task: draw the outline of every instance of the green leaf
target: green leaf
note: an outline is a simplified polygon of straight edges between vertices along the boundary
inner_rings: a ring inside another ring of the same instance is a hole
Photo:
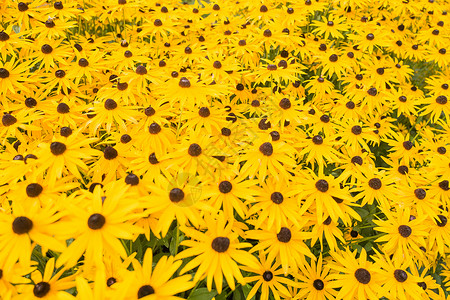
[[[198,288],[190,295],[188,299],[191,300],[210,300],[215,296],[217,295],[217,291],[211,291],[211,292],[206,288]]]

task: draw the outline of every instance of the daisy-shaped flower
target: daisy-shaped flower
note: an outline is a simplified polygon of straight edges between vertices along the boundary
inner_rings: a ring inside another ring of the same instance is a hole
[[[241,284],[245,285],[246,282],[240,270],[238,263],[253,269],[259,269],[259,265],[257,259],[243,248],[251,247],[251,243],[244,243],[239,241],[239,236],[233,229],[233,225],[226,222],[223,215],[219,215],[216,220],[212,215],[206,215],[205,219],[207,226],[206,232],[187,227],[182,227],[182,231],[192,239],[182,241],[181,245],[189,247],[177,255],[177,258],[181,259],[193,256],[195,257],[182,268],[181,274],[198,267],[195,273],[194,281],[198,281],[206,276],[206,281],[208,290],[212,290],[212,283],[214,279],[216,289],[221,294],[223,287],[223,277],[225,277],[226,281],[231,289],[235,290],[235,279]]]

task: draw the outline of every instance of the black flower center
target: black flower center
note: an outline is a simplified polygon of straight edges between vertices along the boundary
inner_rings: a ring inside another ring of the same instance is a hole
[[[143,285],[145,286],[141,286],[138,291],[138,299],[142,298],[146,296],[154,294],[155,292],[153,287],[149,285]]]
[[[29,8],[27,4],[23,2],[19,2],[21,3],[18,3],[18,10],[22,12],[27,11]]]
[[[10,74],[9,71],[4,68],[0,68],[0,78],[4,79],[9,77]]]
[[[381,180],[378,178],[374,178],[370,179],[368,183],[371,188],[377,190],[379,190],[381,188],[382,184]]]
[[[110,146],[107,146],[104,150],[104,158],[108,160],[110,160],[115,159],[118,155],[118,154],[117,150]]]
[[[107,99],[104,104],[105,109],[108,110],[112,110],[116,109],[118,105],[116,101],[112,99]]]
[[[54,3],[54,8],[58,10],[62,10],[64,8],[62,2],[60,1],[58,1]]]
[[[352,238],[356,238],[358,236],[358,232],[354,230],[351,230],[350,233],[350,235]]]
[[[372,87],[373,88],[371,88],[366,92],[371,96],[376,96],[378,92],[377,89]]]
[[[69,137],[72,133],[72,129],[68,127],[61,127],[60,132],[61,136],[65,137]]]
[[[199,110],[198,115],[204,118],[211,116],[210,115],[210,111],[208,107],[201,107]]]
[[[40,184],[36,183],[30,183],[26,188],[26,192],[29,198],[30,197],[37,197],[42,193],[43,189],[43,188]]]
[[[225,237],[215,237],[211,244],[212,249],[219,253],[222,253],[228,250],[230,243],[230,242],[229,238]]]
[[[270,271],[265,271],[262,276],[264,280],[268,282],[272,280],[273,278],[273,273]]]
[[[224,181],[220,182],[219,186],[219,190],[220,192],[225,194],[230,192],[232,189],[232,184],[228,181]]]
[[[419,282],[416,284],[424,290],[428,289],[427,288],[427,284],[424,282]]]
[[[109,287],[116,283],[118,281],[113,277],[109,277],[111,278],[108,278],[106,283],[108,287]]]
[[[356,165],[356,164],[361,165],[363,164],[363,159],[359,156],[354,156],[353,158],[352,156],[351,162]]]
[[[355,277],[358,281],[359,282],[363,284],[367,284],[369,283],[371,279],[371,275],[368,270],[367,270],[363,268],[360,268],[356,270],[354,274]]]
[[[346,107],[349,109],[354,109],[355,107],[355,103],[353,101],[349,101],[346,103]]]
[[[12,228],[13,232],[20,235],[20,234],[24,234],[29,232],[33,227],[33,221],[28,218],[24,216],[20,216],[20,217],[15,218],[12,224]]]
[[[312,140],[315,145],[321,145],[323,142],[323,138],[319,135],[317,135],[313,137]]]
[[[409,237],[411,235],[412,231],[411,227],[406,225],[401,225],[398,227],[398,231],[401,236],[405,238]]]
[[[179,86],[182,88],[189,88],[191,85],[190,81],[186,77],[182,77],[181,79],[180,77]]]
[[[140,75],[144,75],[147,74],[147,70],[144,66],[140,65],[138,66],[137,66],[136,70],[136,74]]]
[[[402,142],[404,143],[402,144],[405,149],[407,150],[411,150],[413,146],[412,142],[410,141],[404,141],[406,142]]]
[[[414,190],[414,193],[417,199],[421,200],[425,198],[426,196],[426,191],[424,189],[420,188]]]
[[[338,60],[338,56],[336,54],[332,54],[329,58],[329,61],[332,62],[336,62]]]
[[[61,155],[65,152],[67,148],[66,145],[60,142],[52,142],[50,145],[50,150],[52,154],[56,156]]]
[[[403,175],[407,174],[409,172],[409,168],[407,166],[403,165],[402,165],[398,167],[398,172]]]
[[[66,74],[65,71],[61,70],[57,70],[55,73],[55,75],[57,78],[61,78],[65,77]]]
[[[194,143],[190,145],[188,149],[188,154],[193,157],[197,157],[197,156],[201,155],[202,151],[202,149],[200,145],[196,143]]]
[[[273,147],[271,143],[267,142],[265,142],[259,147],[259,151],[264,155],[267,156],[271,156],[273,153]]]
[[[281,204],[284,200],[284,199],[283,195],[279,192],[273,192],[271,195],[271,201],[276,204]]]
[[[231,130],[227,128],[225,128],[225,127],[221,129],[221,134],[224,136],[230,136],[231,134]]]
[[[292,235],[290,229],[286,228],[287,227],[282,227],[278,234],[277,233],[277,238],[280,242],[284,243],[288,243],[291,239]]]
[[[447,223],[447,219],[446,217],[442,215],[439,215],[437,216],[438,220],[436,220],[436,225],[437,223],[438,227],[445,227]]]
[[[131,173],[127,175],[125,179],[125,183],[131,185],[131,186],[135,186],[139,184],[139,177],[136,175],[132,173]]]
[[[439,186],[442,190],[447,191],[450,189],[449,186],[449,182],[448,180],[444,180],[440,182],[439,181]]]
[[[323,290],[324,288],[324,282],[320,279],[316,279],[315,281],[314,279],[313,286],[316,290]]]
[[[282,109],[286,109],[285,110],[290,108],[291,107],[291,103],[289,99],[288,98],[283,98],[279,103],[279,105]]]
[[[435,101],[436,101],[436,103],[443,105],[445,105],[447,102],[447,97],[442,95],[440,96],[438,96]]]
[[[361,126],[357,125],[356,125],[351,128],[351,132],[356,135],[360,135],[362,133],[362,129]]]
[[[98,213],[94,213],[96,214],[92,214],[88,219],[88,227],[93,230],[97,230],[102,228],[104,225],[106,221],[105,217],[102,215]]]
[[[395,279],[399,282],[403,282],[406,281],[408,277],[407,273],[403,270],[399,269],[397,269],[394,271],[394,275]]]
[[[324,193],[328,191],[329,187],[329,185],[327,181],[322,179],[321,179],[316,182],[315,186],[317,189],[318,190]]]
[[[183,200],[185,196],[184,191],[179,188],[174,188],[170,190],[169,194],[169,198],[171,202],[177,203]]]
[[[446,148],[441,146],[442,147],[438,147],[437,150],[437,152],[442,155],[446,153]]]
[[[131,136],[127,134],[123,134],[120,139],[120,142],[124,144],[130,143],[129,142],[132,140]]]
[[[2,117],[2,124],[5,126],[10,126],[16,123],[17,121],[17,119],[13,116],[10,114],[4,114]]]
[[[270,132],[270,133],[272,140],[272,141],[276,141],[280,140],[280,135],[278,131],[274,131]]]
[[[33,291],[34,296],[41,298],[45,297],[50,291],[50,284],[46,282],[39,282],[34,286]]]
[[[33,98],[30,97],[25,99],[25,104],[28,108],[32,108],[36,106],[37,105],[37,101]]]
[[[148,160],[150,163],[150,164],[154,165],[159,163],[158,159],[156,157],[155,153],[151,153],[153,154],[150,154]]]
[[[70,107],[65,103],[59,103],[57,107],[57,112],[61,114],[65,114],[70,112]]]
[[[44,44],[41,48],[42,53],[46,54],[50,54],[53,50],[53,49],[50,45],[46,44]]]
[[[161,132],[161,126],[158,124],[154,122],[155,123],[150,124],[149,127],[149,133],[152,134],[159,134],[157,133]]]
[[[366,39],[369,40],[374,40],[375,37],[374,34],[370,33],[366,35]]]

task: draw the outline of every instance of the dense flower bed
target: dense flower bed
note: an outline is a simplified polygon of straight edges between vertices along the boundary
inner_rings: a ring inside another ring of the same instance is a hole
[[[446,299],[450,240],[449,208],[450,202],[450,102],[450,22],[448,1],[352,1],[252,1],[244,0],[186,3],[172,0],[6,1],[0,2],[0,103],[3,114],[0,129],[0,205],[0,299],[213,299]]]

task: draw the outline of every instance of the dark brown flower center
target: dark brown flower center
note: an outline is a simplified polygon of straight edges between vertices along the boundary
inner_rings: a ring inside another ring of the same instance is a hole
[[[10,74],[9,71],[4,68],[0,68],[0,78],[4,79],[9,77]]]
[[[323,144],[323,138],[319,135],[317,135],[313,137],[312,140],[315,145],[319,145]]]
[[[147,70],[145,66],[140,65],[138,66],[137,66],[136,70],[136,74],[140,75],[144,75],[147,74]]]
[[[57,78],[61,78],[65,77],[66,74],[65,71],[61,70],[57,70],[55,73],[55,75]]]
[[[411,227],[406,225],[401,225],[398,227],[398,231],[401,236],[405,238],[409,237],[411,235],[412,231]]]
[[[59,103],[57,107],[57,112],[61,114],[65,114],[70,112],[70,107],[65,103]]]
[[[285,110],[290,108],[291,107],[291,103],[289,99],[288,98],[283,98],[279,103],[279,105],[282,109],[286,109]]]
[[[271,156],[273,153],[273,147],[271,143],[267,142],[265,142],[259,147],[259,151],[264,155],[267,156]]]
[[[354,274],[355,277],[358,281],[359,282],[363,284],[367,284],[369,283],[371,279],[371,275],[368,270],[367,270],[363,268],[360,268],[356,270]]]
[[[118,155],[118,154],[117,150],[110,146],[107,146],[104,150],[104,157],[106,160],[110,160],[115,159]]]
[[[155,291],[153,287],[149,285],[143,285],[145,286],[141,286],[138,291],[138,299],[142,298],[146,296],[151,295],[155,293]]]
[[[60,1],[58,1],[54,3],[54,8],[58,10],[62,10],[64,7],[62,2]]]
[[[271,195],[271,201],[276,204],[281,204],[284,200],[284,199],[283,195],[279,192],[273,192]]]
[[[224,181],[220,182],[219,186],[219,190],[220,192],[225,194],[230,192],[232,189],[232,184],[228,181]]]
[[[204,118],[211,116],[210,115],[210,111],[208,107],[201,107],[199,110],[198,115]]]
[[[179,85],[181,88],[189,88],[191,85],[190,81],[185,77],[181,77],[183,78],[180,78]]]
[[[212,249],[219,253],[222,253],[227,251],[229,247],[230,243],[230,242],[229,238],[225,237],[215,237],[211,244]]]
[[[33,289],[33,293],[35,297],[42,298],[46,296],[50,291],[50,284],[46,282],[40,282],[36,284]]]
[[[403,175],[407,174],[409,172],[409,168],[407,166],[403,165],[402,165],[398,167],[398,172]]]
[[[193,157],[197,157],[198,156],[202,153],[202,149],[200,145],[196,143],[194,143],[190,145],[188,149],[188,154]]]
[[[445,105],[447,102],[447,97],[442,95],[440,96],[438,96],[435,101],[436,101],[436,103],[443,105]]]
[[[65,152],[67,148],[66,145],[60,142],[52,142],[50,145],[50,150],[52,154],[56,156],[61,155]]]
[[[319,190],[319,191],[324,193],[328,191],[329,187],[329,185],[327,181],[322,179],[321,179],[317,181],[315,185],[316,189]]]
[[[444,180],[440,182],[439,181],[439,186],[442,190],[447,191],[450,189],[449,186],[449,182],[448,180]]]
[[[378,178],[374,178],[370,179],[368,183],[371,188],[377,190],[379,190],[381,188],[382,184],[381,180]]]
[[[53,49],[50,45],[46,44],[44,44],[41,48],[42,53],[46,54],[50,54],[53,50]]]
[[[324,282],[320,279],[316,279],[315,281],[314,279],[313,286],[316,290],[323,290],[324,288]]]
[[[37,197],[42,193],[43,189],[43,188],[40,184],[36,183],[30,183],[26,188],[26,192],[29,198],[30,197]]]
[[[413,146],[412,142],[410,141],[404,141],[406,142],[402,142],[404,143],[402,144],[405,149],[407,150],[411,150]]]
[[[394,272],[394,276],[397,281],[400,282],[404,282],[406,281],[408,277],[407,273],[404,270],[398,269],[397,268]]]
[[[160,125],[154,122],[155,123],[150,124],[149,127],[149,133],[155,135],[153,134],[158,134],[162,129]]]
[[[111,278],[108,278],[106,283],[108,287],[110,287],[118,281],[113,277],[109,277]]]
[[[14,233],[19,234],[19,235],[28,233],[33,227],[33,222],[29,218],[24,216],[20,216],[15,218],[12,224],[12,229]]]
[[[184,191],[179,188],[174,188],[170,190],[169,194],[169,198],[171,202],[177,203],[183,200],[185,196]]]
[[[438,227],[445,227],[447,223],[447,219],[446,217],[442,215],[439,215],[437,216],[438,220],[436,220],[436,225],[437,223]]]
[[[97,230],[102,228],[106,222],[106,220],[104,216],[98,213],[94,213],[96,214],[92,214],[88,219],[88,227],[93,230]]]
[[[360,135],[362,133],[362,129],[361,126],[357,125],[356,125],[351,128],[351,132],[356,135]]]
[[[277,233],[277,238],[280,242],[284,243],[288,243],[291,239],[292,235],[290,229],[286,228],[287,227],[282,227],[278,234]]]
[[[125,183],[131,185],[131,186],[135,186],[139,184],[139,177],[136,175],[132,173],[131,173],[127,175],[125,179]]]
[[[262,276],[264,280],[268,282],[272,280],[273,278],[273,273],[270,271],[265,271]]]
[[[104,104],[105,109],[108,110],[112,110],[116,109],[118,105],[116,101],[112,99],[107,99]]]
[[[10,126],[16,123],[17,121],[17,119],[13,116],[10,114],[4,114],[2,117],[2,124],[5,126]]]
[[[61,127],[60,131],[60,135],[64,137],[69,137],[72,133],[72,129],[68,127]]]
[[[423,189],[421,188],[419,188],[414,190],[414,193],[417,199],[422,200],[426,197],[426,191]]]

